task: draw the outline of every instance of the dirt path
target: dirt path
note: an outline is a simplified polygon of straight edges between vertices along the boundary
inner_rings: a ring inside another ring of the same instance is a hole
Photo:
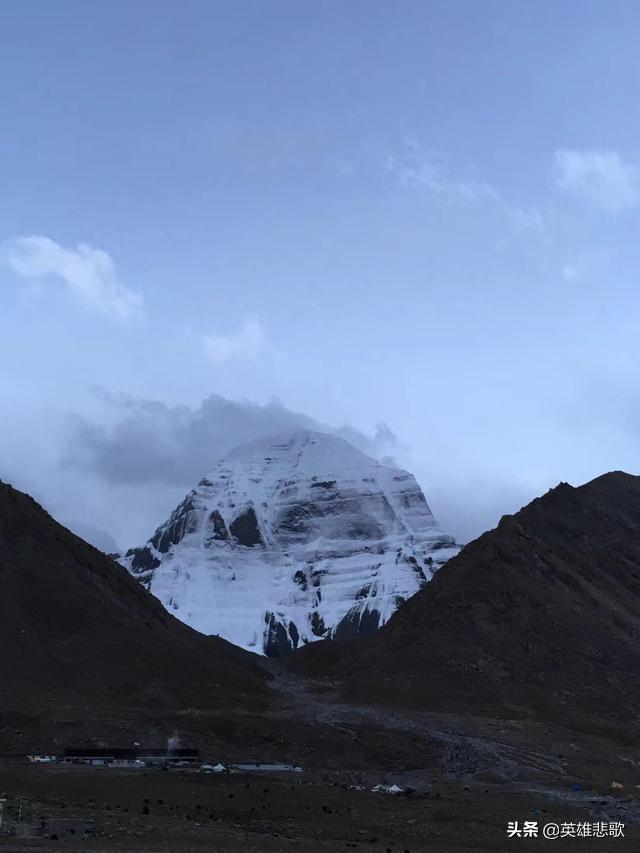
[[[436,766],[407,770],[400,768],[382,773],[374,767],[362,776],[369,782],[384,781],[412,787],[416,791],[428,792],[432,786],[434,778],[462,782],[471,787],[495,786],[537,798],[542,797],[584,808],[597,820],[617,820],[640,826],[640,787],[640,773],[629,772],[636,764],[640,769],[640,755],[636,749],[625,758],[626,764],[621,768],[619,748],[596,737],[581,733],[578,747],[573,732],[529,722],[413,712],[342,702],[330,683],[298,676],[293,679],[277,661],[264,662],[273,676],[272,685],[288,706],[280,712],[283,717],[292,716],[306,720],[309,725],[326,724],[355,739],[365,729],[391,739],[399,733],[409,734],[431,744],[438,759]],[[612,794],[611,782],[618,779],[626,787]]]

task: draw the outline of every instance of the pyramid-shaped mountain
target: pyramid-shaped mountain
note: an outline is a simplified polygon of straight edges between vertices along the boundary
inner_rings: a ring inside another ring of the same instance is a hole
[[[131,550],[121,561],[174,615],[203,633],[216,634],[246,649],[278,656],[314,640],[374,633],[402,603],[416,593],[459,548],[438,526],[414,477],[406,471],[377,462],[334,435],[301,430],[292,435],[254,442],[239,448],[220,461],[143,546]]]

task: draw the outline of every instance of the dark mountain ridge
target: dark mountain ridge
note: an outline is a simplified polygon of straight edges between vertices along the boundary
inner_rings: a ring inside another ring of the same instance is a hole
[[[94,712],[105,719],[135,718],[137,707],[152,712],[158,719],[185,709],[234,708],[255,708],[267,702],[267,675],[252,656],[221,639],[202,636],[173,617],[120,566],[53,520],[32,498],[0,482],[0,680],[3,689],[0,707],[0,742],[10,741],[22,731],[10,721],[24,719],[31,728],[58,710],[73,726],[82,726]]]

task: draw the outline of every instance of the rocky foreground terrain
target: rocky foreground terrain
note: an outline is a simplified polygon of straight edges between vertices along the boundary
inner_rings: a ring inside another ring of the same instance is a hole
[[[238,776],[205,776],[183,772],[138,773],[81,768],[61,772],[58,768],[0,768],[0,789],[9,786],[22,797],[23,826],[31,821],[37,826],[42,815],[47,815],[49,834],[41,840],[3,836],[1,849],[6,853],[28,849],[95,852],[175,853],[318,851],[369,851],[373,853],[455,853],[513,851],[522,848],[541,850],[638,851],[640,831],[628,823],[630,812],[638,813],[638,798],[613,797],[605,791],[550,796],[544,789],[531,792],[488,783],[476,784],[435,774],[422,784],[410,776],[406,778],[417,787],[398,796],[375,792],[365,774],[305,775],[301,778]],[[507,823],[515,819],[538,821],[541,829],[547,823],[580,825],[626,819],[625,838],[507,838]],[[16,796],[8,801],[7,820],[14,826],[19,807]],[[76,837],[87,828],[91,829],[89,837]]]

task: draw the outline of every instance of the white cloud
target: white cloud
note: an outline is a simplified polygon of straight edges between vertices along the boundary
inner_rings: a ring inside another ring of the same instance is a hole
[[[129,289],[119,280],[113,261],[107,252],[80,243],[75,249],[64,247],[47,237],[34,235],[12,238],[4,243],[2,254],[6,262],[15,272],[26,279],[35,280],[47,278],[56,278],[62,281],[73,298],[80,304],[114,318],[128,320],[141,314],[143,305],[142,295]]]
[[[496,190],[490,185],[484,182],[456,180],[450,176],[442,163],[438,163],[435,156],[423,151],[417,143],[412,143],[401,157],[390,156],[387,161],[387,169],[397,177],[401,185],[412,188],[423,189],[444,197],[452,202],[476,203],[487,199],[494,200],[497,194]]]
[[[516,231],[539,228],[543,225],[541,213],[533,207],[522,207],[512,204],[498,189],[488,182],[469,179],[462,179],[452,176],[440,157],[426,150],[416,140],[409,140],[405,145],[403,155],[399,157],[392,156],[388,158],[386,166],[389,171],[394,174],[401,185],[410,188],[427,191],[441,198],[450,205],[474,206],[484,204],[491,205],[506,217]]]
[[[203,335],[202,340],[205,351],[211,361],[217,365],[234,360],[256,360],[262,355],[266,354],[269,350],[266,334],[261,324],[255,320],[246,320],[238,330],[227,335],[215,334]]]
[[[580,271],[574,264],[568,263],[562,267],[561,274],[563,279],[569,282],[578,280],[580,277]]]
[[[557,186],[568,193],[592,203],[609,213],[616,213],[634,207],[640,203],[640,185],[637,168],[631,164],[625,163],[617,152],[603,150],[572,150],[565,149],[554,152],[554,173]]]

